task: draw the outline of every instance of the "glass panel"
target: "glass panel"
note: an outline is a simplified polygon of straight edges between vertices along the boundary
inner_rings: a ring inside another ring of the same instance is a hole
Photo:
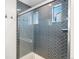
[[[33,9],[33,10],[29,12],[19,16],[18,19],[18,39],[20,42],[18,46],[19,46],[19,59],[29,59],[31,58],[26,58],[28,55],[33,59],[33,55],[35,58],[35,55],[41,56],[41,58],[46,59],[66,59],[68,58],[67,54],[68,50],[67,51],[68,43],[67,45],[68,41],[68,19],[67,21],[68,15],[68,2],[66,0],[64,1],[56,0],[56,2],[52,2],[44,5],[36,9]],[[38,57],[37,59],[39,59]]]
[[[25,14],[24,14],[18,17],[19,19],[18,20],[18,24],[19,32],[18,30],[19,34],[19,38],[20,42],[19,48],[20,46],[20,52],[19,50],[20,54],[19,56],[22,57],[25,55],[26,55],[33,51],[33,29],[32,16],[32,12],[30,12]]]

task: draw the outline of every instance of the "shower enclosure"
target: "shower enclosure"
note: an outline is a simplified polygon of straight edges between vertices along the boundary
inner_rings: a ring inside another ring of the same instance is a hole
[[[43,5],[39,7],[29,11],[22,14],[18,15],[18,31],[17,38],[18,42],[17,47],[18,51],[17,49],[18,52],[17,57],[18,55],[18,59],[22,59],[25,56],[29,55],[30,53],[34,53],[44,58],[45,59],[69,59],[68,42],[68,0],[55,0],[57,1],[53,1]]]

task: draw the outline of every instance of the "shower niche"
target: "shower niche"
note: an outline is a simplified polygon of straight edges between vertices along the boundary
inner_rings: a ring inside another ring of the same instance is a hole
[[[51,1],[47,3],[46,4],[43,0],[43,2],[39,4],[38,3],[39,7],[33,6],[34,7],[28,6],[28,7],[27,11],[25,8],[25,11],[20,11],[20,9],[17,15],[18,16],[17,25],[17,44],[18,42],[17,47],[17,57],[18,55],[17,59],[71,59],[69,58],[68,37],[68,0],[54,0],[56,1]],[[18,2],[17,8],[22,8],[20,4]],[[45,3],[44,5],[42,4]]]

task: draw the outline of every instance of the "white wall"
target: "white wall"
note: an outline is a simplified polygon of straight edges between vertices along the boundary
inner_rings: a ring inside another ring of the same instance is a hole
[[[5,13],[7,14],[7,18],[5,19],[6,21],[6,28],[5,33],[6,31],[5,36],[6,34],[5,41],[5,47],[6,45],[5,50],[5,56],[6,54],[5,58],[8,59],[16,59],[16,0],[5,0],[5,10],[6,8]],[[13,19],[11,19],[11,16],[13,16]]]
[[[70,49],[70,59],[74,59],[74,0],[70,0],[71,6],[70,4],[71,8],[70,6],[71,13],[70,18],[71,16],[71,36]]]

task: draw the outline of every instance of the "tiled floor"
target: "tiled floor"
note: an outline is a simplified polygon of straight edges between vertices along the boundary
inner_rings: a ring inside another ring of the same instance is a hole
[[[46,59],[33,52],[30,53],[20,58],[21,59]]]

